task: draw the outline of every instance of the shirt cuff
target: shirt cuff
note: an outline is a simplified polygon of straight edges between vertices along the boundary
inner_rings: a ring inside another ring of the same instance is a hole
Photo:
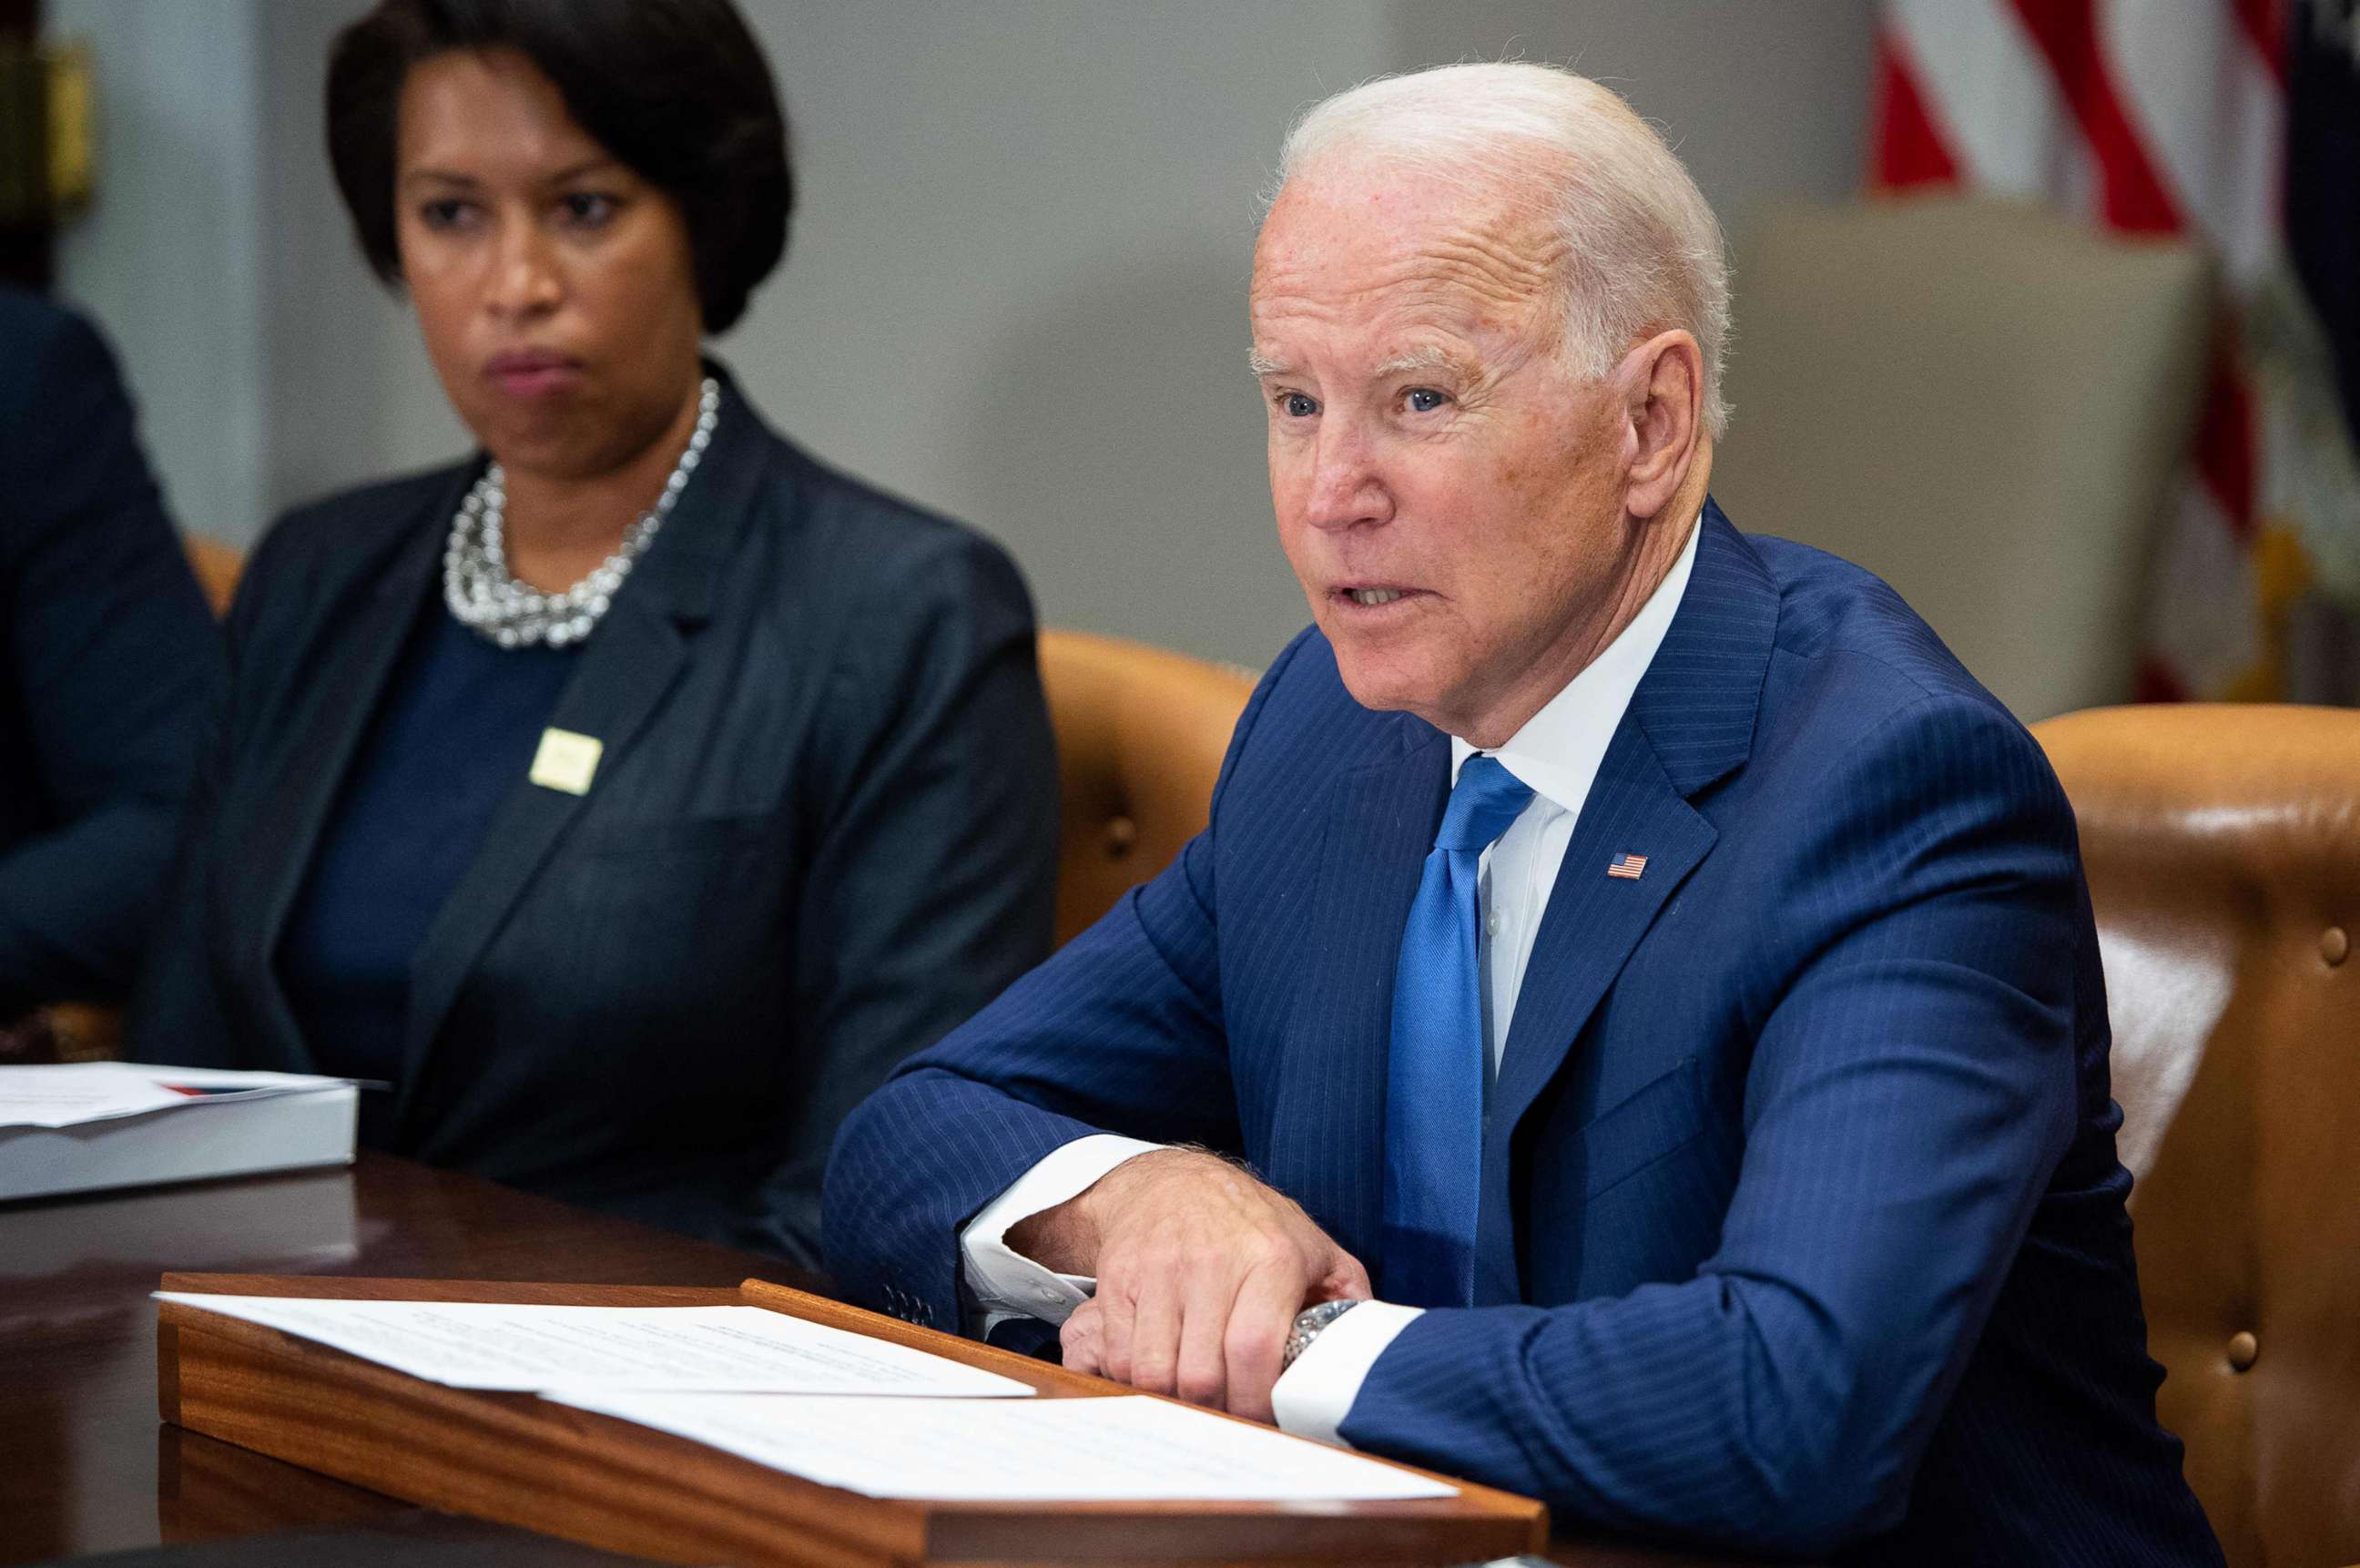
[[[1024,1219],[1055,1207],[1082,1193],[1122,1162],[1166,1146],[1113,1135],[1091,1135],[1061,1146],[1029,1169],[975,1216],[959,1234],[963,1261],[963,1304],[967,1332],[978,1339],[1007,1319],[1030,1317],[1059,1325],[1095,1291],[1095,1277],[1059,1274],[1007,1246],[1005,1234]]]
[[[1338,1431],[1374,1363],[1393,1340],[1424,1309],[1371,1300],[1343,1313],[1323,1328],[1273,1387],[1272,1401],[1278,1426],[1288,1432],[1349,1449]]]

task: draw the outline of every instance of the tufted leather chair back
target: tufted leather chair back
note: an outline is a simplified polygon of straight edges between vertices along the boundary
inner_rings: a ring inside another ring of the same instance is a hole
[[[1063,804],[1056,939],[1061,946],[1105,913],[1126,890],[1161,872],[1207,823],[1212,792],[1229,738],[1254,684],[1247,673],[1127,640],[1049,629],[1039,635],[1039,660],[1059,750]]]
[[[2075,808],[2102,946],[2114,1036],[2114,1089],[2125,1114],[2119,1151],[2136,1179],[2132,1212],[2151,1352],[2168,1369],[2159,1413],[2187,1444],[2186,1470],[2235,1568],[2309,1568],[2360,1559],[2360,712],[2316,707],[2184,706],[2103,708],[2060,717],[2036,728]]]

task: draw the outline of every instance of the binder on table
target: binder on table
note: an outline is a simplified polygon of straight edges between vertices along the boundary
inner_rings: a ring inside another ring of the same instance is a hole
[[[1453,1479],[1450,1497],[1350,1502],[971,1502],[879,1498],[829,1486],[666,1433],[530,1395],[455,1389],[189,1303],[158,1303],[158,1398],[164,1420],[404,1500],[666,1562],[863,1567],[1068,1563],[1443,1564],[1501,1558],[1546,1547],[1548,1515],[1540,1503]],[[1131,1390],[985,1345],[757,1279],[726,1289],[174,1273],[162,1277],[163,1290],[232,1295],[618,1306],[753,1305],[907,1344],[1023,1381],[1042,1398],[1107,1397]]]
[[[0,1201],[349,1164],[354,1160],[359,1089],[350,1080],[293,1074],[109,1063],[103,1069],[145,1079],[189,1096],[187,1102],[164,1109],[59,1126],[0,1125]],[[7,1071],[80,1071],[75,1068],[11,1069]]]

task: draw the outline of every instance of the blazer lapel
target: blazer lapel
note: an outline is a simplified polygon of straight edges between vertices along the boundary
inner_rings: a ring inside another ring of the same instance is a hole
[[[563,834],[595,795],[597,775],[608,775],[645,737],[662,700],[688,660],[691,632],[711,617],[718,591],[755,505],[771,438],[720,368],[706,367],[725,386],[719,424],[698,472],[582,652],[551,719],[551,727],[597,739],[603,749],[588,792],[578,795],[519,780],[494,816],[482,849],[425,937],[414,963],[396,1124],[407,1117],[427,1059],[466,977]]]
[[[322,615],[353,615],[304,694],[303,707],[287,727],[299,740],[284,757],[236,857],[236,878],[252,890],[248,916],[236,925],[260,933],[259,945],[246,950],[248,994],[255,999],[266,1036],[257,1044],[297,1070],[310,1070],[313,1060],[278,977],[276,960],[283,931],[355,755],[405,649],[443,539],[424,519],[449,515],[477,470],[470,466],[438,500],[436,509],[401,530],[394,551],[363,569],[371,581],[349,612],[338,602],[322,607]]]
[[[1718,831],[1689,802],[1746,760],[1777,621],[1778,595],[1765,567],[1712,501],[1707,499],[1695,565],[1679,608],[1615,733],[1573,830],[1519,993],[1486,1121],[1483,1197],[1478,1226],[1477,1304],[1522,1299],[1514,1252],[1511,1148],[1515,1127],[1558,1070],[1601,1000],[1669,898],[1712,849]],[[1637,878],[1608,876],[1608,867],[1625,855],[1646,857]]]
[[[1609,749],[1579,817],[1542,921],[1515,1005],[1486,1122],[1483,1199],[1479,1221],[1476,1304],[1520,1299],[1513,1242],[1509,1148],[1514,1126],[1558,1070],[1587,1020],[1668,897],[1711,850],[1715,830],[1671,787],[1638,725],[1627,714]],[[1608,867],[1627,853],[1645,856],[1644,872],[1635,879],[1609,876]]]
[[[1439,730],[1403,718],[1402,750],[1340,777],[1332,787],[1316,894],[1299,928],[1307,934],[1307,959],[1284,1033],[1282,1084],[1274,1102],[1295,1134],[1274,1136],[1269,1160],[1272,1174],[1374,1272],[1382,1263],[1372,1253],[1382,1233],[1384,1116],[1393,981],[1402,935],[1449,789],[1449,747]],[[1310,1127],[1292,1119],[1317,1116]]]

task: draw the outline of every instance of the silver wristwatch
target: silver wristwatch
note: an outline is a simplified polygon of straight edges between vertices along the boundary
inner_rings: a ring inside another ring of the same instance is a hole
[[[1281,1370],[1291,1367],[1324,1329],[1360,1302],[1357,1299],[1335,1299],[1316,1304],[1297,1315],[1284,1347]]]

